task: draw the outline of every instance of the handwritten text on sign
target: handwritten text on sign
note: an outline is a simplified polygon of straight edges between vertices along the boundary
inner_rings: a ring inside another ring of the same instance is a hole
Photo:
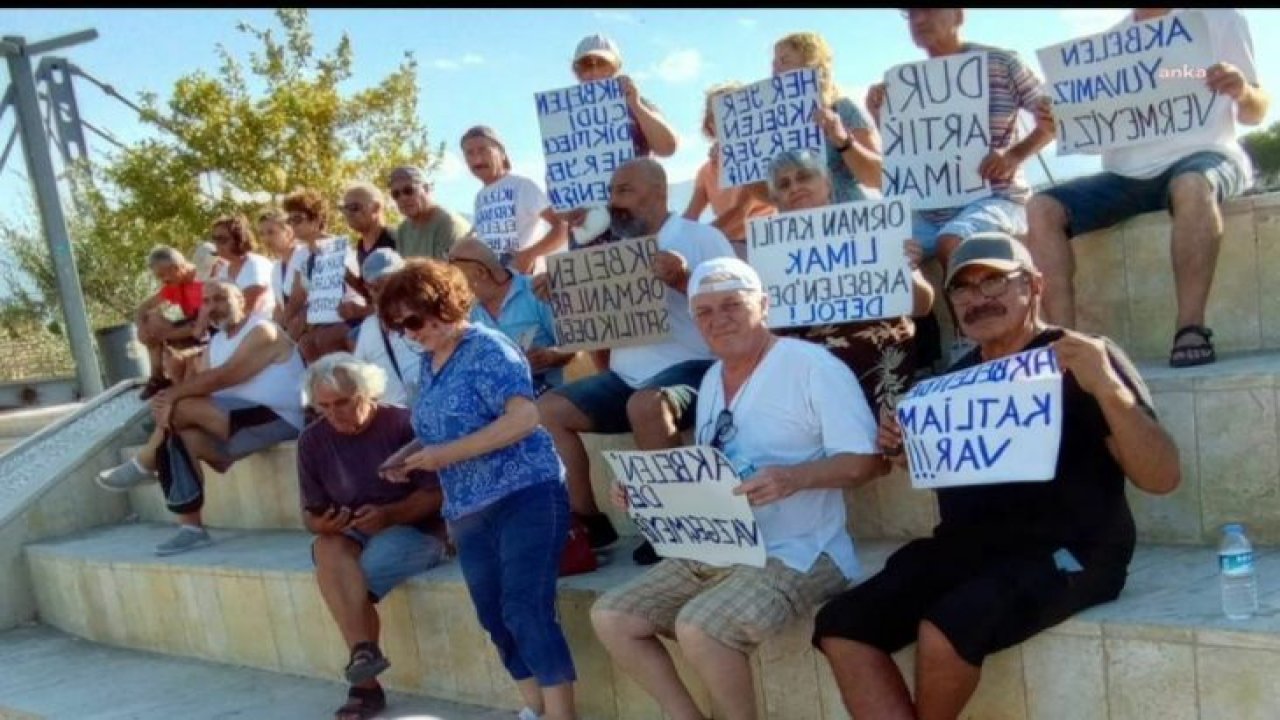
[[[337,309],[344,296],[348,249],[347,239],[342,237],[334,237],[327,246],[318,247],[307,288],[307,322],[313,325],[341,322]]]
[[[894,67],[885,73],[886,92],[880,126],[883,155],[884,195],[909,197],[913,208],[925,210],[960,206],[991,194],[977,170],[990,149],[988,59],[985,51],[974,51]]]
[[[729,461],[715,449],[703,445],[656,451],[604,451],[603,455],[627,495],[630,515],[642,534],[661,556],[686,558],[715,565],[741,564],[762,567],[766,564],[765,545],[747,498],[731,494],[741,482]]]
[[[475,214],[473,225],[479,238],[497,254],[514,252],[519,249],[520,241],[517,212],[517,186],[509,182],[500,182],[480,190],[475,201]]]
[[[737,90],[716,95],[712,101],[716,136],[720,144],[720,183],[724,189],[767,180],[769,162],[782,151],[807,149],[822,150],[824,139],[814,114],[821,105],[821,93],[815,68],[805,68],[780,74]]]
[[[773,328],[850,322],[908,315],[912,307],[912,271],[902,248],[911,234],[910,210],[903,199],[849,203],[752,219],[749,226],[749,263],[758,270],[770,300],[768,324]]]
[[[1052,480],[1056,468],[1062,428],[1062,376],[1054,352],[1049,348],[1039,348],[917,383],[900,402],[897,411],[914,488],[929,488],[1028,481]]]
[[[1127,23],[1117,29],[1037,50],[1047,81],[1057,128],[1058,154],[1087,154],[1197,133],[1207,126],[1215,110],[1227,102],[1207,88],[1204,71],[1215,62],[1205,17],[1200,12],[1188,12],[1139,23]]]
[[[585,83],[562,89],[536,93],[535,102],[541,130],[547,169],[546,178],[549,199],[555,209],[562,212],[577,208],[607,205],[609,197],[609,179],[617,168],[634,157],[633,128],[619,82],[616,78]]]
[[[555,254],[547,257],[550,292],[549,300],[555,320],[558,347],[565,351],[588,350],[648,344],[667,337],[670,327],[666,299],[666,287],[651,271],[652,260],[658,249],[656,236],[646,236],[579,250]]]

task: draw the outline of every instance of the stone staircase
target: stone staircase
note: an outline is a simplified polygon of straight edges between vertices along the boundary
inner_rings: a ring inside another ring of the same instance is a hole
[[[1213,366],[1175,371],[1165,365],[1173,321],[1166,218],[1146,215],[1111,231],[1078,239],[1080,314],[1084,328],[1112,335],[1134,355],[1155,396],[1157,411],[1181,448],[1183,486],[1167,497],[1131,495],[1141,537],[1128,585],[1118,601],[1097,607],[988,660],[979,690],[963,717],[984,720],[1275,719],[1280,712],[1280,556],[1269,544],[1280,544],[1280,388],[1280,301],[1263,292],[1267,279],[1280,278],[1280,196],[1238,199],[1227,207],[1228,230],[1208,318],[1223,359]],[[325,679],[337,678],[347,656],[315,586],[308,553],[309,537],[300,526],[293,445],[287,444],[241,462],[225,475],[210,474],[206,519],[218,541],[214,546],[174,558],[154,558],[150,548],[172,532],[156,486],[137,488],[128,495],[128,508],[142,522],[121,524],[122,515],[77,526],[99,525],[48,539],[26,538],[25,572],[40,622],[99,643]],[[384,679],[393,690],[513,710],[519,700],[476,621],[457,564],[450,562],[397,588],[382,604],[384,647],[393,664]],[[560,581],[561,617],[579,670],[579,708],[586,719],[660,719],[657,705],[612,666],[589,626],[589,606],[602,591],[641,571],[628,559],[635,529],[616,514],[618,528],[628,534],[601,571]],[[759,706],[767,717],[788,720],[846,718],[826,662],[808,644],[808,619],[765,643],[753,656]],[[904,540],[929,533],[938,516],[932,494],[913,490],[902,473],[847,494],[850,522],[865,569],[872,574]],[[1259,547],[1260,613],[1249,621],[1229,622],[1220,613],[1214,546],[1221,523],[1243,521]],[[593,437],[593,483],[604,508],[608,478],[598,450],[631,447],[629,437]],[[90,507],[112,500],[104,492],[80,485],[81,501]],[[896,657],[911,678],[912,648]],[[682,667],[704,706],[705,694]]]

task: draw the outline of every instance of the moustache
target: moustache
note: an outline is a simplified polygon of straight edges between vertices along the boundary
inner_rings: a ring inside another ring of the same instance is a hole
[[[966,311],[962,319],[966,323],[972,323],[988,317],[999,317],[1004,316],[1007,312],[1003,306],[997,303],[988,303],[970,309]]]
[[[621,208],[609,207],[610,229],[614,235],[624,238],[636,237],[645,234],[647,230],[644,226],[643,222],[628,210]]]

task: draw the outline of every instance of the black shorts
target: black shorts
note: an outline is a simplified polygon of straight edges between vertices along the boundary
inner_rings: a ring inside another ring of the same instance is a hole
[[[891,654],[915,641],[920,621],[927,620],[940,629],[963,659],[979,667],[987,655],[1017,644],[1088,607],[1115,599],[1123,587],[1126,576],[1125,567],[1086,567],[1081,571],[1068,573],[1058,568],[1051,551],[993,553],[972,544],[928,538],[913,540],[891,556],[882,571],[856,587],[833,598],[819,612],[815,623],[814,644],[824,637],[835,637],[860,642]]]

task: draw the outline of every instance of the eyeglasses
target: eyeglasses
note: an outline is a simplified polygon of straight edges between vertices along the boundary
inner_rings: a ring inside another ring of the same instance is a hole
[[[341,211],[345,213],[357,213],[364,209],[364,205],[360,203],[348,203],[340,206]]]
[[[388,323],[388,331],[404,334],[405,331],[414,332],[419,332],[425,325],[425,320],[422,316],[415,314],[409,314]]]
[[[1003,295],[1007,290],[1011,280],[1024,274],[1021,270],[1009,273],[987,277],[975,283],[952,283],[946,290],[948,296],[953,303],[967,303],[975,299],[975,292],[980,293],[983,298],[991,299]]]
[[[416,185],[408,185],[396,188],[396,187],[390,188],[389,193],[393,199],[397,199],[401,197],[407,197],[415,193]]]
[[[712,448],[723,452],[726,444],[731,441],[736,436],[737,428],[734,422],[732,411],[726,408],[719,413],[715,421],[712,436],[709,444]]]
[[[309,215],[303,214],[291,214],[287,216],[286,221],[289,225],[299,225],[312,219]]]
[[[581,71],[597,67],[611,67],[611,63],[603,58],[595,55],[588,55],[575,62],[575,68]]]

